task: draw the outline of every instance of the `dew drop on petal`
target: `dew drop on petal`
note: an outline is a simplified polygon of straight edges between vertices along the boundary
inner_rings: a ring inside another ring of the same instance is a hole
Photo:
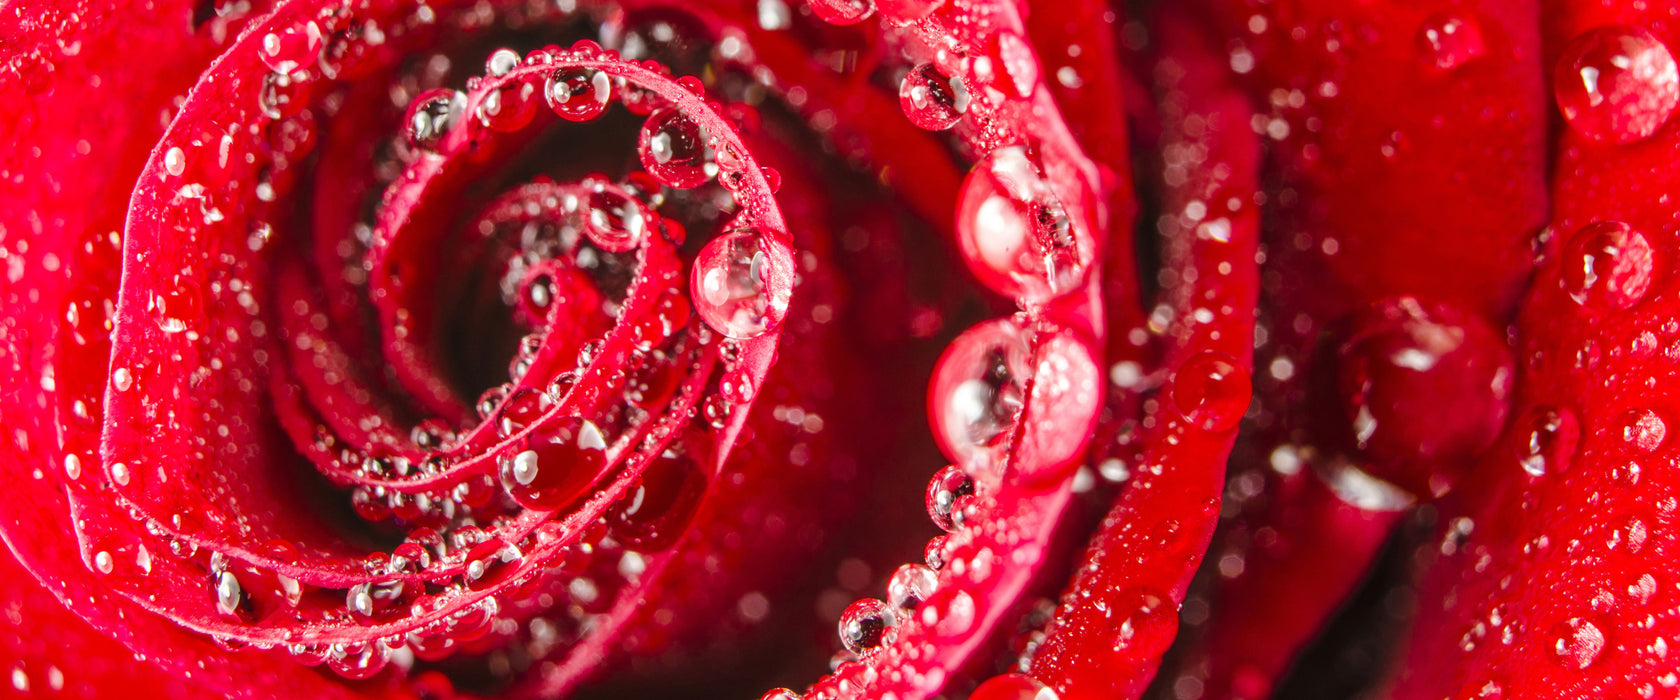
[[[1665,124],[1680,101],[1680,72],[1670,51],[1662,41],[1643,28],[1611,25],[1595,28],[1577,37],[1565,47],[1554,69],[1553,82],[1555,100],[1566,121],[1573,130],[1595,141],[1619,144],[1627,144],[1650,137]]]
[[[450,131],[462,120],[466,107],[466,98],[462,93],[448,88],[441,88],[428,91],[418,96],[410,105],[405,117],[405,135],[410,145],[420,150],[435,151]]]
[[[1248,408],[1252,395],[1252,385],[1248,372],[1233,359],[1223,354],[1209,351],[1200,353],[1186,360],[1174,374],[1170,384],[1173,404],[1186,420],[1206,430],[1225,430],[1236,426]]]
[[[636,248],[645,237],[651,215],[641,201],[617,186],[605,185],[597,187],[587,198],[587,208],[584,214],[584,232],[591,242],[602,249],[613,252],[625,252]]]
[[[910,70],[901,83],[899,93],[901,107],[912,123],[921,128],[933,131],[949,129],[959,121],[969,106],[969,95],[961,80],[944,75],[934,64],[922,64]]]
[[[807,0],[811,10],[822,20],[831,24],[843,26],[856,24],[865,20],[874,12],[875,8],[871,0]]]
[[[1056,691],[1043,683],[1023,673],[1010,673],[991,678],[978,687],[968,696],[970,700],[1060,700]]]
[[[608,106],[612,92],[612,82],[610,76],[601,71],[587,68],[573,67],[556,69],[547,78],[544,87],[544,97],[548,105],[556,114],[570,121],[579,122],[592,120],[602,115]]]
[[[1624,223],[1612,221],[1601,221],[1585,226],[1571,237],[1562,255],[1564,287],[1574,300],[1586,307],[1604,310],[1629,308],[1642,299],[1651,286],[1655,272],[1653,248],[1643,234]]]
[[[717,173],[718,167],[707,144],[707,135],[700,125],[674,106],[656,110],[646,121],[639,132],[638,155],[644,168],[662,183],[673,188],[686,189],[703,184]]]
[[[600,430],[593,422],[577,417],[561,419],[557,425],[545,427],[532,436],[528,448],[515,454],[504,462],[501,475],[503,485],[518,504],[534,510],[553,511],[568,505],[583,492],[605,466],[607,459],[607,444]]]
[[[708,243],[701,251],[694,262],[691,287],[694,308],[710,328],[730,338],[745,339],[759,336],[779,326],[786,313],[792,289],[794,269],[791,249],[776,236],[746,230],[725,234]]]
[[[1449,14],[1437,14],[1428,18],[1418,32],[1418,46],[1431,67],[1441,71],[1449,71],[1465,64],[1485,54],[1486,46],[1479,24],[1472,18]]]
[[[282,28],[264,35],[259,50],[259,57],[274,73],[289,74],[316,61],[322,50],[322,34],[318,24],[313,20]]]
[[[993,150],[970,170],[964,181],[958,199],[956,225],[959,247],[969,268],[990,288],[1009,296],[1023,297],[1028,303],[1039,303],[1076,288],[1086,275],[1094,254],[1088,242],[1080,239],[1062,202],[1058,199],[1033,156],[1023,147],[1011,146]]]
[[[936,572],[922,564],[911,563],[900,566],[889,579],[887,586],[888,601],[893,607],[903,610],[912,610],[930,597],[938,589],[938,578]]]
[[[998,319],[977,325],[953,340],[935,367],[928,398],[929,419],[940,447],[955,462],[965,466],[983,458],[1017,421],[1026,397],[1026,383],[1032,373],[1031,352],[1024,330],[1012,319]]]
[[[1566,470],[1578,444],[1580,433],[1579,423],[1573,411],[1564,407],[1536,407],[1518,426],[1519,443],[1517,447],[1519,462],[1526,472],[1534,476],[1542,476],[1548,473],[1560,473]]]
[[[879,599],[864,599],[853,603],[843,613],[838,623],[838,631],[841,642],[848,651],[861,656],[867,655],[879,649],[886,641],[887,632],[896,622],[892,608]]]

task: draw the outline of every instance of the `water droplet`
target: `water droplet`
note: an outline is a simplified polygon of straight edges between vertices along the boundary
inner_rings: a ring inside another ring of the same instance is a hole
[[[276,73],[289,74],[316,61],[322,49],[322,34],[318,24],[313,20],[264,34],[258,55],[263,63]]]
[[[1574,39],[1560,55],[1553,74],[1554,96],[1561,112],[1573,130],[1595,141],[1626,144],[1650,137],[1664,125],[1680,100],[1680,72],[1670,51],[1662,41],[1643,28],[1624,26],[1603,26],[1591,30]]]
[[[694,308],[709,327],[730,338],[745,339],[759,336],[779,326],[786,313],[793,286],[794,267],[791,249],[777,236],[746,230],[726,234],[711,241],[701,250],[693,265],[691,291]]]
[[[1252,386],[1249,373],[1233,359],[1223,354],[1207,351],[1187,359],[1174,374],[1170,384],[1173,404],[1186,420],[1206,430],[1225,430],[1236,426],[1249,406],[1252,394]]]
[[[1658,414],[1647,408],[1628,410],[1618,418],[1616,425],[1617,434],[1628,448],[1640,454],[1650,454],[1660,447],[1666,436],[1666,424]]]
[[[517,503],[532,510],[553,511],[568,505],[583,492],[606,465],[606,442],[598,427],[590,421],[576,417],[566,417],[550,429],[545,429],[532,436],[528,449],[519,452],[504,462],[501,475],[504,486]]]
[[[1571,618],[1554,625],[1550,630],[1551,648],[1553,659],[1564,666],[1583,670],[1591,666],[1606,647],[1606,637],[1602,630],[1592,622],[1581,618]]]
[[[605,72],[586,68],[561,68],[552,72],[545,81],[544,94],[548,106],[564,119],[576,122],[593,120],[603,114],[610,100],[612,92],[612,80]]]
[[[939,590],[919,609],[918,614],[922,623],[930,626],[936,638],[951,639],[962,637],[973,629],[979,618],[979,611],[976,601],[968,592],[953,587]]]
[[[124,367],[118,367],[112,371],[111,382],[114,388],[120,392],[127,391],[132,385],[132,374],[130,370]]]
[[[874,4],[881,14],[885,17],[902,22],[914,21],[925,17],[937,9],[946,4],[947,0],[875,0]]]
[[[545,393],[536,389],[527,387],[518,390],[502,404],[498,421],[498,432],[502,438],[510,437],[536,423],[553,405],[551,398]]]
[[[887,632],[896,622],[892,608],[882,601],[875,599],[864,599],[855,602],[846,609],[839,620],[838,629],[840,640],[846,649],[861,656],[867,655],[879,649],[886,641]]]
[[[1080,235],[1031,154],[1019,146],[996,148],[972,168],[965,179],[959,195],[956,224],[959,245],[967,266],[989,287],[1010,297],[1022,297],[1030,303],[1040,303],[1077,287],[1086,276],[1093,254],[1090,242]]]
[[[719,171],[707,142],[707,134],[697,123],[674,106],[656,110],[644,123],[639,134],[638,153],[643,167],[663,184],[676,188],[691,188],[703,184]]]
[[[1448,14],[1438,14],[1428,18],[1419,30],[1418,44],[1423,55],[1436,70],[1449,71],[1483,55],[1487,50],[1479,24],[1474,19]]]
[[[597,186],[588,197],[588,207],[584,220],[584,232],[591,242],[602,249],[613,252],[626,252],[640,245],[647,231],[649,219],[652,215],[642,203],[620,187],[602,184]]]
[[[95,566],[98,571],[103,574],[110,574],[114,569],[114,557],[109,551],[100,551],[95,554],[94,559]]]
[[[202,305],[201,298],[194,283],[183,281],[172,288],[155,296],[153,301],[156,325],[166,333],[178,333],[187,329],[190,322],[198,319],[202,313]]]
[[[461,93],[451,89],[441,88],[428,91],[417,97],[410,105],[405,118],[405,135],[410,145],[418,149],[435,152],[449,132],[462,120],[466,107],[466,97]]]
[[[808,0],[809,8],[822,20],[831,24],[843,26],[856,24],[865,20],[874,12],[874,4],[869,0]]]
[[[218,612],[223,615],[237,617],[244,599],[240,583],[232,572],[223,570],[214,577],[214,590]]]
[[[903,610],[912,610],[930,597],[938,588],[938,578],[936,572],[924,565],[912,563],[900,566],[889,579],[887,586],[888,601],[893,607]]]
[[[1572,410],[1561,407],[1553,408],[1539,407],[1532,410],[1525,423],[1528,430],[1517,434],[1524,436],[1518,446],[1518,455],[1521,466],[1532,476],[1542,476],[1548,473],[1560,473],[1566,470],[1575,451],[1579,436],[1579,424]]]
[[[606,518],[615,540],[641,551],[658,551],[669,547],[684,533],[705,492],[707,473],[692,457],[667,450],[649,462],[640,479],[624,498],[608,511]]]
[[[953,515],[956,510],[958,500],[975,493],[973,481],[965,472],[953,465],[943,468],[931,479],[926,492],[926,506],[930,517],[937,526],[948,532],[955,528]]]
[[[957,123],[968,108],[969,98],[966,88],[960,79],[945,76],[934,64],[922,64],[910,70],[901,83],[899,92],[901,107],[912,123],[921,128],[934,131],[949,129]]]
[[[371,677],[385,668],[389,660],[389,652],[383,644],[376,640],[371,640],[366,642],[334,644],[328,653],[326,660],[328,667],[341,676],[350,679],[363,679]]]
[[[973,693],[969,695],[969,700],[1059,700],[1059,696],[1053,689],[1041,682],[1023,673],[1010,673],[991,678],[977,687]]]
[[[496,132],[509,133],[525,128],[533,121],[538,108],[537,85],[523,80],[511,80],[484,95],[475,110],[480,124]]]
[[[523,59],[518,52],[512,49],[504,47],[496,49],[486,58],[485,69],[486,75],[493,78],[503,77],[511,73],[521,65]]]
[[[1571,238],[1561,258],[1564,287],[1575,301],[1592,309],[1627,309],[1642,299],[1652,284],[1654,275],[1654,254],[1646,236],[1622,222],[1604,221],[1586,225]]]
[[[1506,339],[1478,316],[1444,304],[1425,305],[1410,297],[1387,298],[1356,314],[1347,337],[1337,350],[1337,381],[1348,436],[1371,462],[1363,467],[1374,476],[1420,497],[1444,493],[1497,436],[1507,417],[1514,365]],[[1456,407],[1451,411],[1440,411],[1442,404]]]
[[[130,480],[130,472],[127,466],[121,462],[116,462],[111,464],[108,471],[113,482],[120,486],[125,486],[129,484]]]
[[[67,477],[71,480],[77,480],[81,476],[82,468],[79,457],[73,453],[67,453],[64,458],[64,470]]]
[[[164,161],[165,170],[172,176],[179,177],[184,172],[185,166],[185,155],[183,150],[178,147],[171,147],[166,151]]]
[[[929,419],[940,447],[955,463],[966,465],[985,458],[991,448],[1015,425],[1024,402],[1026,382],[1032,374],[1030,350],[1023,328],[1010,319],[998,319],[977,325],[954,339],[936,366],[929,392]]]

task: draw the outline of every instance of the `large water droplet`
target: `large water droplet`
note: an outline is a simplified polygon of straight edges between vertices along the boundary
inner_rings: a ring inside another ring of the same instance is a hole
[[[745,230],[726,234],[708,243],[701,251],[694,262],[691,287],[694,308],[709,327],[730,338],[745,339],[759,336],[779,326],[785,316],[792,290],[794,270],[791,249],[776,236]]]
[[[1591,30],[1574,39],[1562,52],[1554,69],[1554,97],[1568,124],[1577,132],[1595,141],[1625,144],[1648,138],[1664,125],[1680,100],[1680,72],[1670,51],[1662,41],[1643,28],[1624,26],[1603,26]]]
[[[955,463],[967,465],[983,458],[1016,422],[1025,400],[1025,385],[1032,372],[1031,351],[1023,329],[1011,319],[998,319],[977,325],[954,339],[936,366],[929,392],[929,419],[940,447]]]
[[[317,61],[322,48],[322,33],[316,21],[307,21],[301,24],[292,25],[264,35],[259,51],[259,56],[263,63],[276,73],[289,74]]]
[[[1338,384],[1348,434],[1371,463],[1364,467],[1374,476],[1418,496],[1441,495],[1475,459],[1495,439],[1506,418],[1514,369],[1510,351],[1502,335],[1477,316],[1445,304],[1425,305],[1410,297],[1388,298],[1355,315],[1347,340],[1338,347]]]
[[[839,638],[846,649],[861,656],[869,654],[877,650],[885,643],[887,632],[896,622],[892,608],[882,601],[875,599],[863,599],[852,604],[843,613],[838,623]]]
[[[1654,275],[1654,252],[1642,233],[1621,222],[1603,221],[1585,226],[1571,238],[1561,258],[1564,288],[1577,302],[1590,308],[1603,309],[1627,309],[1642,299],[1651,286]]]
[[[1023,147],[1013,146],[995,149],[971,169],[964,182],[958,199],[956,224],[959,246],[969,267],[987,286],[1010,297],[1024,297],[1030,303],[1038,303],[1077,287],[1085,276],[1093,254],[1089,242],[1082,239],[1034,158]]]
[[[329,668],[339,675],[349,679],[368,679],[385,668],[389,660],[389,651],[380,641],[372,640],[364,642],[333,644],[327,655],[326,661]]]
[[[538,107],[537,84],[523,80],[511,80],[489,92],[481,99],[475,111],[480,124],[494,131],[505,133],[515,132],[527,126],[534,120]]]
[[[453,89],[441,88],[428,91],[417,97],[410,105],[404,120],[406,139],[416,149],[435,152],[449,132],[462,120],[466,107],[466,97]]]
[[[1248,408],[1252,395],[1252,386],[1249,373],[1233,359],[1226,355],[1209,351],[1200,353],[1186,360],[1174,374],[1171,383],[1172,403],[1187,421],[1206,430],[1225,430],[1236,426]]]
[[[676,188],[691,188],[703,184],[719,171],[707,142],[707,135],[702,127],[676,107],[667,107],[655,111],[644,123],[639,134],[638,153],[643,167],[663,184]]]
[[[545,82],[544,95],[548,106],[564,119],[576,122],[593,120],[603,114],[610,100],[612,92],[612,82],[610,76],[601,71],[587,68],[559,68],[551,73]]]
[[[605,516],[615,540],[640,551],[659,551],[672,545],[683,533],[704,495],[708,473],[689,456],[667,450],[649,463],[640,480]]]
[[[901,82],[899,94],[901,107],[912,123],[921,128],[934,131],[949,129],[956,124],[967,110],[969,103],[969,95],[961,80],[944,75],[934,64],[921,64],[910,71]]]
[[[1542,476],[1548,473],[1560,473],[1566,470],[1574,454],[1579,438],[1579,424],[1573,411],[1564,407],[1538,407],[1531,410],[1525,421],[1519,424],[1518,458],[1522,467],[1532,476]]]
[[[874,11],[874,4],[869,0],[808,0],[808,5],[815,14],[824,21],[833,24],[843,26],[856,24],[868,18]]]
[[[1487,50],[1479,24],[1472,18],[1462,17],[1452,14],[1438,14],[1428,18],[1419,30],[1418,43],[1421,52],[1434,68],[1441,71],[1449,71],[1483,55]]]
[[[582,493],[606,464],[607,444],[598,427],[590,421],[577,417],[567,417],[551,428],[545,429],[532,436],[528,448],[505,460],[501,474],[503,485],[518,504],[534,510],[553,511],[568,505]]]
[[[1010,673],[991,678],[977,687],[973,693],[968,696],[968,700],[1059,700],[1059,695],[1050,687],[1028,675],[1021,673]]]

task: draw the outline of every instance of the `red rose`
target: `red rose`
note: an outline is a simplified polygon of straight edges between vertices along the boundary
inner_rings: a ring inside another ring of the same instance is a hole
[[[1383,5],[961,0],[424,2],[389,0],[268,4],[211,0],[128,8],[13,1],[4,9],[0,181],[0,389],[7,616],[0,623],[0,670],[20,693],[229,697],[739,695],[771,698],[1440,697],[1674,697],[1676,502],[1670,445],[1674,238],[1667,182],[1680,83],[1663,8],[1496,2]]]

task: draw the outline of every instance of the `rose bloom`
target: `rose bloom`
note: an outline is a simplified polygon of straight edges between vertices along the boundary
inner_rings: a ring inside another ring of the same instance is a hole
[[[1677,1],[1435,0],[1354,3],[1343,0],[151,0],[3,0],[0,10],[0,500],[0,696],[195,698],[719,697],[812,699],[1647,699],[1680,697],[1680,468],[1666,423],[1680,419],[1680,151]]]

